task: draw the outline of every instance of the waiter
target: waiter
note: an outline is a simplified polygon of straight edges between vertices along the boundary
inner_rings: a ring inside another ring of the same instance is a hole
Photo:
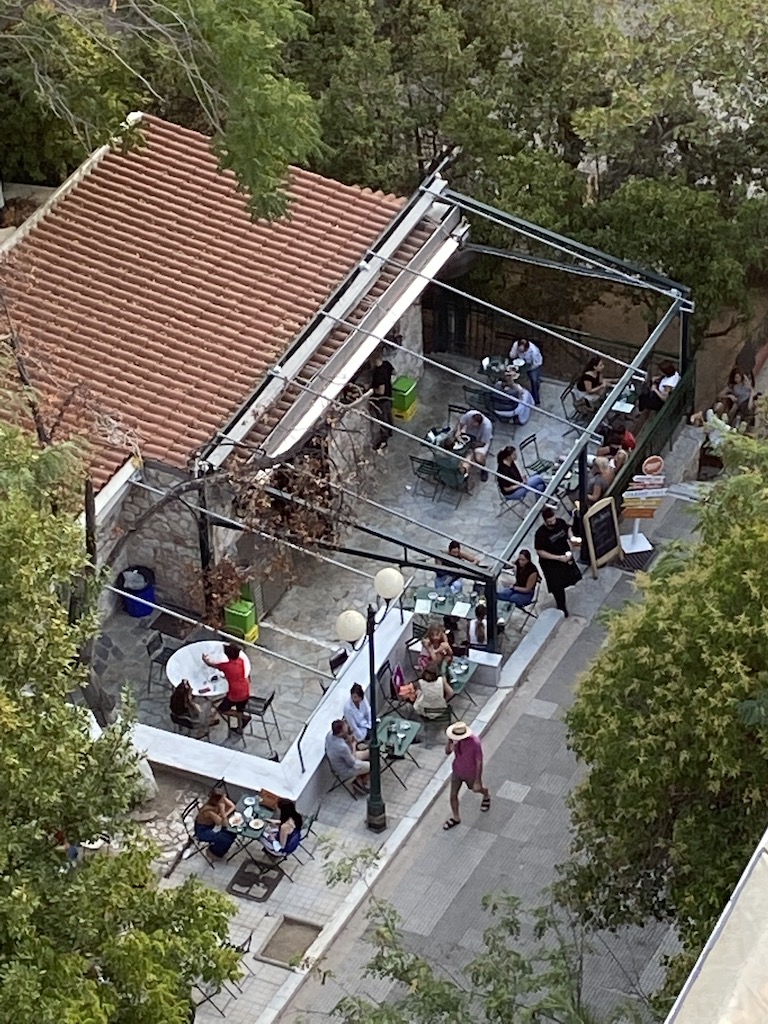
[[[370,411],[375,420],[380,422],[373,422],[373,450],[383,453],[392,435],[392,379],[394,371],[393,365],[385,358],[380,348],[374,354],[372,360],[371,388]]]
[[[565,617],[570,616],[566,605],[565,590],[581,580],[582,575],[574,560],[571,545],[574,541],[570,526],[562,519],[556,516],[555,509],[548,506],[542,512],[543,524],[536,532],[534,542],[541,568],[549,590],[553,597],[557,608],[562,611]]]

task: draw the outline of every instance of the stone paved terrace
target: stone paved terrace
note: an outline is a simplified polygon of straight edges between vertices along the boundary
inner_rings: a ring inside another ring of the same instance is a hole
[[[283,739],[272,738],[279,755],[292,743],[316,707],[327,679],[329,654],[339,647],[334,635],[335,616],[346,607],[364,608],[373,595],[372,578],[382,563],[339,554],[337,560],[369,575],[363,576],[306,555],[296,580],[262,624],[258,646],[284,654],[300,664],[289,664],[256,650],[249,650],[255,692],[261,696],[276,690],[275,707]],[[433,500],[423,487],[416,489],[408,454],[428,456],[429,452],[420,442],[429,428],[446,422],[448,402],[464,404],[463,380],[429,367],[420,384],[418,412],[408,424],[399,424],[410,436],[395,433],[384,456],[374,457],[375,482],[371,489],[377,503],[400,513],[400,517],[361,501],[360,521],[431,550],[444,550],[452,536],[484,557],[501,553],[519,522],[513,511],[498,517],[499,503],[494,479],[476,483],[475,491],[455,505],[455,495],[446,491],[446,500]],[[133,619],[120,610],[109,617],[96,648],[95,670],[103,685],[116,695],[126,683],[133,690],[140,722],[164,729],[172,728],[168,713],[169,686],[163,678],[147,691],[146,643],[151,634],[151,619]],[[573,432],[563,439],[567,427],[534,411],[525,428],[496,423],[489,464],[494,466],[493,453],[536,432],[542,457],[551,459],[565,452],[576,436]],[[563,416],[559,399],[564,383],[545,380],[542,387],[542,407]],[[350,531],[349,545],[389,553],[396,560],[401,549]],[[475,361],[444,355],[443,361],[480,381]],[[212,732],[212,741],[243,749],[241,740],[227,736],[223,724]],[[267,756],[267,743],[259,736],[246,738],[247,752]],[[509,655],[519,639],[519,632],[508,630],[501,653]],[[416,570],[416,583],[431,582],[432,574]],[[199,628],[188,635],[188,641],[211,636]],[[542,594],[541,606],[551,603],[547,595]],[[523,620],[516,615],[515,624],[522,627]],[[166,638],[168,646],[178,645]]]
[[[570,703],[576,677],[600,642],[605,628],[594,617],[604,603],[616,607],[632,596],[632,579],[614,568],[606,568],[596,581],[586,577],[573,596],[571,618],[564,624],[552,610],[530,632],[538,632],[538,655],[515,675],[511,659],[505,669],[505,688],[490,695],[484,706],[462,705],[459,712],[485,736],[489,780],[496,800],[489,816],[465,799],[465,824],[449,836],[439,829],[448,812],[444,781],[448,765],[442,750],[442,738],[435,729],[413,750],[419,767],[408,761],[397,767],[409,789],[405,790],[389,772],[382,778],[390,828],[379,838],[365,829],[363,803],[339,789],[323,796],[317,832],[347,855],[384,842],[382,865],[389,865],[378,893],[393,899],[404,915],[407,936],[430,954],[459,967],[477,948],[483,923],[479,907],[483,893],[504,883],[533,903],[567,846],[569,829],[563,797],[579,775],[565,746],[560,713]],[[384,1000],[392,986],[363,979],[359,969],[369,954],[361,940],[366,923],[354,909],[367,892],[363,885],[327,887],[319,854],[316,859],[295,867],[294,883],[283,879],[265,903],[237,899],[230,937],[237,943],[254,933],[242,994],[221,993],[215,1001],[229,1024],[271,1024],[303,978],[303,973],[261,961],[257,954],[285,914],[325,928],[312,954],[346,981],[342,985]],[[668,932],[655,928],[601,941],[590,965],[589,993],[601,1008],[611,1006],[617,992],[649,992],[659,980],[659,953],[672,951]],[[282,1019],[289,1021],[326,1016],[341,992],[336,983],[326,986],[311,978]],[[180,861],[165,884],[176,885],[191,874],[224,891],[246,855],[240,853],[231,862],[209,869],[199,855]],[[176,810],[167,811],[147,826],[164,848],[164,864],[172,863],[184,842],[177,815],[193,787],[179,782]],[[690,535],[690,506],[670,500],[647,532],[661,542]],[[207,1006],[198,1011],[198,1024],[223,1020],[219,1012]],[[301,806],[302,813],[310,814],[315,807]]]

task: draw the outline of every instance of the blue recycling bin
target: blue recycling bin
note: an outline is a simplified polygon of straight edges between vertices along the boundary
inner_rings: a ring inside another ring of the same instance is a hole
[[[120,573],[117,580],[117,588],[125,592],[123,596],[123,606],[128,615],[132,617],[141,618],[153,613],[155,609],[148,602],[155,603],[155,574],[150,568],[142,566],[133,566],[127,568]]]

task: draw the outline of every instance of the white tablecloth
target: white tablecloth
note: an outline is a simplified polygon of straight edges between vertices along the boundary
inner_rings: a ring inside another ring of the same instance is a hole
[[[224,644],[220,641],[211,640],[192,643],[182,647],[171,656],[166,667],[166,674],[170,682],[176,687],[184,678],[188,680],[195,695],[210,698],[224,697],[229,689],[226,679],[220,671],[205,664],[201,655],[206,654],[218,661],[227,660],[223,650]],[[250,675],[251,667],[248,657],[242,651],[240,656],[245,662],[246,674]]]

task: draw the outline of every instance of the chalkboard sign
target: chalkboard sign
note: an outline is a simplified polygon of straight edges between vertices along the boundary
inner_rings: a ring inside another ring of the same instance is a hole
[[[622,554],[620,534],[615,502],[611,496],[596,502],[583,517],[582,522],[593,572],[595,576],[597,569]]]

